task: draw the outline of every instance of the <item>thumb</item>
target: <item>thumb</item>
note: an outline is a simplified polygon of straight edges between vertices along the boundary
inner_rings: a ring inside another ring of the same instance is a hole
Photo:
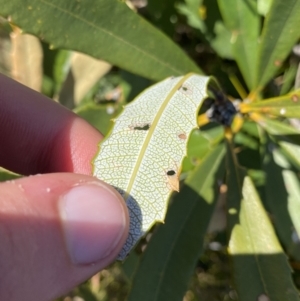
[[[0,279],[0,300],[51,300],[60,296],[88,278],[112,262],[120,251],[127,237],[129,219],[125,203],[119,194],[111,187],[93,177],[68,173],[39,175],[6,182],[0,184],[0,264],[1,268]]]

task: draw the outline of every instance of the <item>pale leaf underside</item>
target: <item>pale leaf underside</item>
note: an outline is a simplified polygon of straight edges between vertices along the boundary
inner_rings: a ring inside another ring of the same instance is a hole
[[[101,143],[99,152],[94,161],[94,175],[113,186],[119,191],[125,200],[129,209],[130,221],[129,236],[118,258],[123,260],[137,242],[151,227],[157,221],[164,222],[169,195],[175,190],[179,191],[179,181],[180,167],[183,159],[186,154],[186,147],[188,138],[191,132],[197,125],[197,115],[202,102],[207,96],[207,85],[211,78],[194,74],[189,74],[185,76],[169,78],[151,87],[137,97],[135,101],[126,106],[122,114],[117,118],[112,132],[109,137]]]

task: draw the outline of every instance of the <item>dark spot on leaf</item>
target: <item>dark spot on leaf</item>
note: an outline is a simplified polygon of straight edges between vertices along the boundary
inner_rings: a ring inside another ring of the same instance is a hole
[[[131,127],[135,130],[141,130],[145,131],[149,130],[150,126],[150,124],[141,124],[143,125],[138,125]]]
[[[188,88],[184,86],[180,86],[178,89],[178,90],[182,89],[183,91],[187,91],[188,89]]]
[[[172,176],[176,174],[177,173],[173,170],[169,170],[168,172],[167,170],[167,175],[170,176]]]

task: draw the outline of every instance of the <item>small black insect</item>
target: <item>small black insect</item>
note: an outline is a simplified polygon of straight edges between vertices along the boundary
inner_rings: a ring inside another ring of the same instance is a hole
[[[213,100],[210,106],[210,107],[206,112],[206,114],[210,121],[214,121],[226,126],[230,126],[234,117],[237,113],[237,111],[234,105],[226,96],[223,92],[211,86],[210,85],[209,90],[213,96]]]

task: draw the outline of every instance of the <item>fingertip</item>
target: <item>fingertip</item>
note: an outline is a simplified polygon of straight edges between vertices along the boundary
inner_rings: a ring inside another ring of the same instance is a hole
[[[71,259],[74,264],[90,264],[105,258],[115,251],[124,236],[127,226],[127,218],[124,207],[112,190],[102,183],[94,181],[89,183],[81,184],[72,188],[64,195],[60,199],[59,204],[59,211],[64,231],[64,236],[69,254]]]
[[[55,172],[71,172],[87,174],[91,174],[92,167],[90,163],[97,151],[97,147],[102,137],[100,133],[86,121],[71,111],[49,98],[36,92],[5,76],[0,74],[0,102],[1,106],[0,115],[0,141],[3,141],[0,150],[0,166],[24,175]]]
[[[0,251],[0,263],[4,277],[0,277],[0,300],[9,300],[7,294],[7,287],[19,287],[14,292],[14,300],[46,300],[57,298],[88,278],[112,262],[119,253],[127,237],[129,220],[126,204],[120,195],[111,187],[93,177],[66,173],[57,173],[30,177],[0,184],[0,234],[1,238]]]

